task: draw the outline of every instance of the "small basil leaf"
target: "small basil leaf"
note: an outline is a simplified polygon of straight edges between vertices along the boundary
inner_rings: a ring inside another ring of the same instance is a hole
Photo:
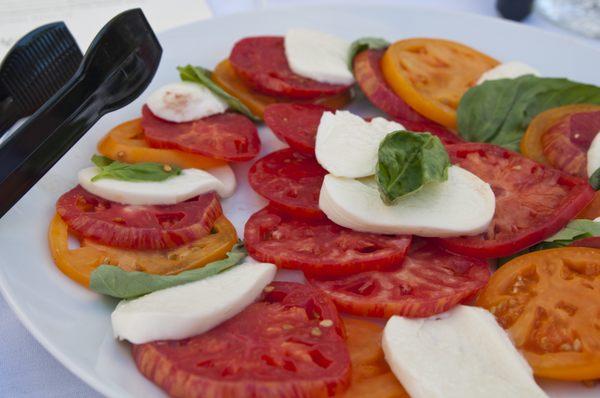
[[[515,79],[502,79],[487,81],[468,90],[461,99],[457,112],[458,129],[461,136],[470,141],[485,142],[493,143],[514,150],[518,150],[520,141],[531,120],[540,113],[548,109],[565,105],[581,103],[600,104],[600,87],[576,82],[560,78],[542,78],[531,75],[526,75]]]
[[[90,180],[94,182],[103,178],[127,181],[163,181],[167,179],[181,174],[181,168],[177,166],[150,162],[131,164],[111,160],[110,163],[102,157],[95,155],[91,160],[99,168],[99,173]]]
[[[590,176],[589,181],[590,184],[594,190],[599,190],[600,188],[600,168],[599,168]]]
[[[356,40],[351,43],[349,51],[348,60],[348,68],[353,72],[353,58],[361,52],[368,49],[372,49],[375,50],[387,48],[390,44],[388,41],[382,38],[372,37],[364,37]]]
[[[135,271],[131,272],[125,271],[117,266],[105,265],[101,265],[92,272],[90,279],[90,288],[98,293],[122,299],[129,299],[137,297],[159,290],[199,280],[215,275],[228,269],[238,264],[245,258],[247,254],[243,244],[239,243],[234,246],[225,259],[210,263],[200,268],[182,272],[176,275],[158,275]]]
[[[252,113],[251,110],[238,99],[228,93],[210,79],[212,72],[205,68],[197,66],[188,65],[186,66],[181,66],[177,67],[180,74],[180,78],[184,81],[193,82],[202,85],[210,90],[214,94],[224,100],[228,105],[233,110],[243,114],[255,122],[259,122],[262,120]]]
[[[105,156],[94,154],[91,160],[93,164],[100,168],[105,167],[113,163],[115,161]]]
[[[382,200],[387,204],[391,204],[397,199],[416,190],[429,183],[446,181],[448,177],[448,168],[450,164],[449,156],[439,138],[429,133],[416,133],[405,131],[396,131],[387,135],[380,145],[378,152],[378,162],[376,168],[376,179]]]

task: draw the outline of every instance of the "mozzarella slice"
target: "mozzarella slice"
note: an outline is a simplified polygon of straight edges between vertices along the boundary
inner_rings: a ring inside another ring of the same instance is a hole
[[[178,123],[191,121],[212,115],[222,113],[226,111],[228,106],[226,102],[214,94],[207,88],[199,84],[188,82],[179,82],[166,85],[153,92],[148,98],[146,104],[155,116],[165,120]]]
[[[472,173],[457,166],[451,166],[448,170],[448,180],[444,182],[428,184],[416,191],[400,199],[396,204],[389,206],[382,203],[374,178],[359,180],[336,177],[330,174],[326,175],[320,191],[319,207],[334,223],[358,231],[385,234],[411,234],[428,237],[446,237],[466,235],[475,235],[485,231],[493,218],[495,207],[495,198],[491,187]]]
[[[534,380],[531,369],[513,345],[505,331],[499,326],[491,313],[480,308],[461,305],[440,316],[424,319],[415,319],[393,316],[387,323],[383,332],[382,345],[386,360],[393,372],[412,398],[468,398],[547,397]]]
[[[588,177],[591,177],[594,172],[600,168],[600,130],[596,135],[592,141],[587,153],[587,169]]]
[[[289,66],[294,73],[324,83],[348,85],[354,83],[354,77],[348,66],[348,58],[351,43],[339,38],[322,32],[305,29],[289,29],[284,38],[285,53]]]
[[[129,205],[161,205],[176,204],[205,193],[215,191],[222,197],[227,197],[233,194],[235,187],[235,177],[230,167],[226,165],[213,169],[209,172],[197,169],[184,169],[181,174],[160,182],[144,181],[127,181],[105,178],[92,182],[92,178],[98,174],[98,168],[92,167],[81,170],[78,174],[78,179],[81,186],[89,192],[108,200]]]
[[[540,76],[540,72],[528,65],[524,63],[516,61],[509,62],[503,63],[483,73],[480,77],[476,84],[479,85],[486,81],[491,80],[503,79],[507,78],[512,79],[520,77],[528,74],[536,76]]]
[[[194,282],[154,292],[136,299],[120,301],[111,317],[114,337],[138,344],[159,340],[183,339],[203,333],[236,315],[258,298],[262,291],[275,277],[276,268],[273,264],[263,263],[245,263],[225,272]]]
[[[339,177],[357,178],[370,176],[374,174],[378,158],[378,149],[385,136],[394,131],[405,129],[401,124],[378,117],[368,122],[361,117],[347,111],[337,111],[336,113],[325,112],[320,121],[316,137],[315,153],[317,160],[329,173]]]

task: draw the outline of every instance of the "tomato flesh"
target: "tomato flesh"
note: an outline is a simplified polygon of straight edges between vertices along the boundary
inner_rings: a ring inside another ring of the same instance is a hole
[[[186,152],[228,161],[246,161],[255,157],[260,152],[260,142],[256,127],[251,120],[242,114],[231,112],[209,116],[195,121],[184,123],[174,123],[166,121],[155,116],[145,104],[142,110],[142,124],[145,139],[151,147],[165,149],[174,149]]]
[[[396,269],[383,271],[370,271],[333,279],[309,278],[309,282],[329,295],[340,310],[355,315],[388,318],[394,315],[409,317],[426,317],[446,311],[458,304],[472,298],[486,283],[490,275],[488,263],[482,260],[453,254],[442,249],[432,242],[422,240],[414,242],[407,256],[402,263],[396,263]]]
[[[133,346],[132,353],[139,370],[148,378],[164,389],[170,396],[181,397],[249,398],[262,397],[327,397],[344,391],[350,380],[350,360],[343,336],[343,325],[332,302],[316,289],[297,283],[273,282],[258,302],[252,304],[236,316],[204,334],[178,341],[159,341]]]
[[[452,163],[469,170],[491,186],[495,194],[496,208],[494,217],[487,231],[480,235],[454,238],[440,239],[442,246],[454,252],[471,256],[486,258],[507,257],[539,242],[559,231],[593,199],[594,191],[586,181],[532,161],[516,153],[491,144],[466,143],[453,145],[447,147]]]
[[[273,263],[282,268],[299,269],[310,275],[330,276],[343,275],[364,271],[389,268],[403,261],[411,240],[411,236],[398,236],[363,233],[341,227],[327,219],[304,219],[296,218],[269,206],[251,216],[246,224],[244,236],[247,250],[252,257],[260,261]]]
[[[600,378],[600,302],[597,295],[600,290],[600,249],[568,247],[540,251],[520,256],[505,264],[493,274],[487,286],[480,294],[476,304],[491,311],[511,336],[517,348],[522,352],[537,376],[565,380],[591,380]]]
[[[448,144],[458,143],[463,141],[458,136],[439,124],[428,119],[418,113],[412,108],[390,88],[384,78],[380,65],[384,50],[365,50],[358,54],[354,59],[354,73],[358,84],[369,100],[372,104],[392,117],[410,131],[419,132],[429,132],[439,137],[443,143]]]
[[[318,204],[321,186],[326,172],[317,162],[313,156],[304,154],[291,149],[284,149],[272,153],[258,160],[250,169],[248,175],[249,184],[256,192],[270,201],[274,207],[275,206],[282,210],[301,217],[324,218]]]
[[[56,204],[57,212],[67,224],[71,230],[82,238],[86,238],[110,246],[142,250],[158,250],[175,248],[191,242],[209,234],[215,222],[223,213],[216,194],[208,193],[175,205],[135,206],[121,204],[103,199],[86,191],[81,186],[77,186],[60,197]]]
[[[237,42],[234,46],[229,57],[230,62],[237,74],[256,90],[265,94],[278,97],[284,97],[298,99],[314,99],[319,97],[330,96],[342,93],[351,87],[347,85],[342,85],[323,83],[295,74],[290,68],[284,51],[284,38],[280,36],[261,36],[259,37],[248,37]]]
[[[554,167],[567,173],[573,175],[583,178],[587,178],[587,152],[593,139],[600,130],[600,111],[590,112],[576,113],[568,115],[551,127],[542,135],[541,140],[543,148],[543,153],[548,163]]]
[[[328,111],[333,111],[329,108],[324,106],[311,104],[290,104],[282,103],[266,106],[264,117],[265,123],[280,140],[287,143],[290,147],[294,149],[310,155],[314,155],[316,135],[322,115]]]

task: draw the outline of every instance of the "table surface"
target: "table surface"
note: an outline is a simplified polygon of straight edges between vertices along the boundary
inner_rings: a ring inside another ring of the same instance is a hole
[[[21,324],[3,299],[0,296],[0,318],[1,322],[0,333],[0,397],[59,397],[63,398],[80,397],[99,397],[99,395],[60,364],[41,346]],[[421,5],[431,7],[476,13],[482,15],[497,16],[493,0],[397,0],[395,1],[379,1],[380,3]],[[208,0],[214,15],[224,15],[236,12],[249,11],[258,8],[323,3],[315,0],[226,0]],[[523,22],[544,29],[561,32],[570,35],[574,34],[553,25],[538,14],[534,13]],[[582,40],[600,49],[600,41],[577,36]],[[330,0],[325,3],[341,3],[341,0]]]

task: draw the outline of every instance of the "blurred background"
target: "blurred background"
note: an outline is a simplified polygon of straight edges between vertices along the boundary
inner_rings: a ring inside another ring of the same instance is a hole
[[[272,7],[293,7],[302,5],[366,3],[362,1],[334,0],[323,1],[311,0],[0,0],[0,59],[17,39],[39,25],[58,20],[65,21],[83,50],[105,22],[122,10],[137,7],[142,7],[156,33],[195,21],[236,13],[265,9]],[[97,397],[98,395],[56,361],[37,343],[20,323],[2,298],[0,298],[0,381],[0,397]],[[524,24],[567,35],[600,49],[600,0],[379,0],[368,3],[412,5],[517,20]]]

